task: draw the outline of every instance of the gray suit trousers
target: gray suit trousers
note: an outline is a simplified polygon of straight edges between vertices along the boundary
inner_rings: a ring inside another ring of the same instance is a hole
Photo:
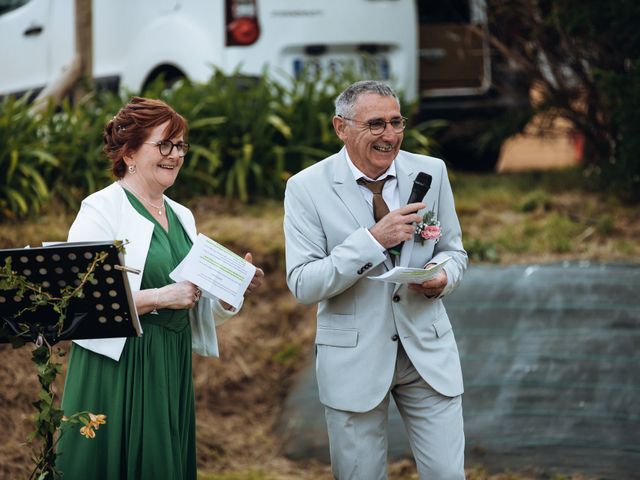
[[[405,425],[419,475],[421,480],[464,480],[464,438],[461,396],[449,397],[441,395],[430,387],[419,375],[399,342],[395,372],[389,392],[378,406],[369,412],[360,413],[338,410],[325,406],[325,412],[330,443],[330,453],[334,477],[339,480],[387,480],[387,442],[388,406],[392,394]]]

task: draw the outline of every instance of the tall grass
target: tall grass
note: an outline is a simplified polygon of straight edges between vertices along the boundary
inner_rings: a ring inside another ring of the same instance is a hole
[[[534,261],[585,260],[616,260],[625,261],[632,259],[636,264],[640,250],[638,242],[633,241],[640,233],[637,207],[623,203],[613,195],[606,195],[588,191],[580,170],[574,169],[565,171],[537,172],[514,174],[473,174],[457,172],[452,183],[464,239],[464,245],[472,261],[508,263],[520,263]]]

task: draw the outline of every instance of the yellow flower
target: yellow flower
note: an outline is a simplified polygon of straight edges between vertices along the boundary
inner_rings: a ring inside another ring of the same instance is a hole
[[[87,438],[94,438],[95,436],[95,432],[90,424],[85,426],[80,428],[80,433]]]

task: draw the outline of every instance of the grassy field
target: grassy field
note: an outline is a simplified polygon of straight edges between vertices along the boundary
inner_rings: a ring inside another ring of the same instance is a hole
[[[624,205],[613,196],[593,193],[584,189],[581,173],[575,169],[566,171],[507,174],[474,174],[451,172],[457,209],[462,227],[464,244],[473,262],[511,263],[571,261],[640,261],[640,207],[636,205]],[[190,204],[196,215],[199,229],[225,243],[252,250],[257,255],[275,255],[284,253],[284,242],[281,224],[283,211],[281,202],[268,201],[245,205],[233,204],[218,197],[194,199]],[[30,221],[15,223],[0,223],[0,247],[5,248],[38,245],[44,240],[64,239],[75,214],[53,205],[43,215]]]
[[[202,480],[257,480],[330,479],[327,465],[294,463],[283,457],[274,427],[282,413],[282,404],[295,375],[311,352],[315,327],[314,310],[297,304],[287,290],[284,280],[284,246],[281,202],[270,201],[247,205],[234,205],[220,198],[197,198],[190,203],[200,231],[229,246],[239,254],[250,250],[267,275],[261,298],[250,297],[239,316],[220,328],[221,360],[194,358],[194,378],[198,417],[198,463]],[[578,171],[539,174],[481,175],[452,172],[452,183],[463,232],[463,240],[473,262],[514,263],[540,263],[570,261],[620,261],[640,263],[640,215],[638,206],[624,205],[609,196],[585,191]],[[30,453],[23,443],[30,429],[31,402],[37,390],[37,381],[31,370],[28,347],[14,352],[9,346],[0,346],[0,362],[9,368],[0,369],[0,427],[5,433],[0,448],[0,478],[20,478],[28,475]],[[43,241],[64,240],[75,214],[52,204],[41,217],[25,222],[0,224],[0,248],[38,246]],[[468,470],[470,480],[496,480],[542,478],[533,473],[487,472],[479,465]],[[416,479],[415,469],[409,460],[390,466],[390,478],[397,480]]]

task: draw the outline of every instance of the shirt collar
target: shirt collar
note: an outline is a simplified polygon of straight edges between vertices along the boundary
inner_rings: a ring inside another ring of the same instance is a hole
[[[386,171],[376,179],[372,179],[359,170],[352,161],[345,147],[345,154],[347,161],[349,167],[356,181],[360,178],[364,177],[365,179],[373,181],[376,180],[381,180],[389,176],[396,177],[395,160],[394,160]]]

